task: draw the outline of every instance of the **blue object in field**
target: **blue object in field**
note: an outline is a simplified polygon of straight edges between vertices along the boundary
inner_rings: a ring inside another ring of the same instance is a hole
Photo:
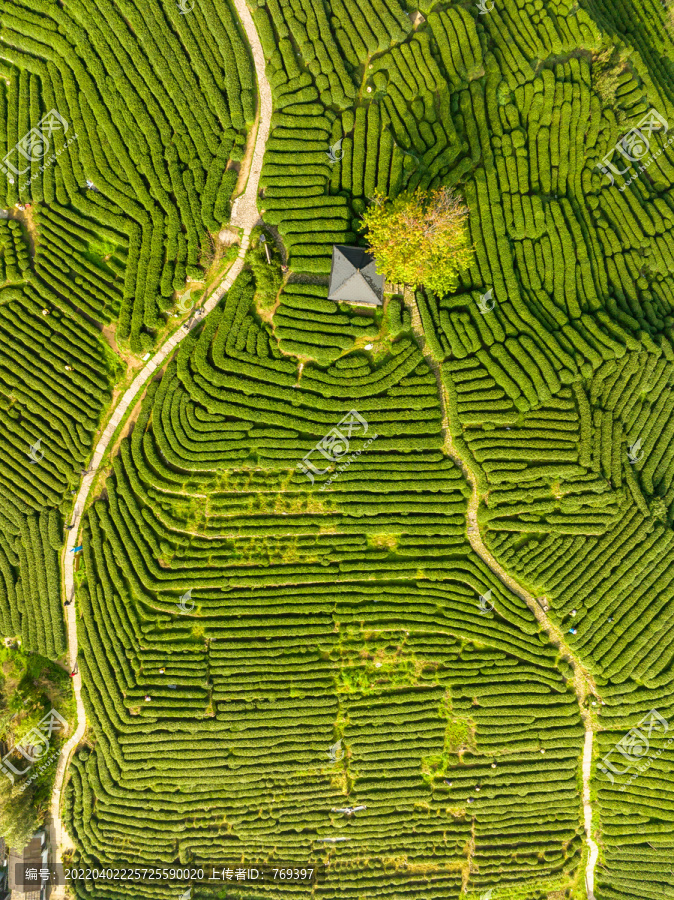
[[[83,549],[83,545],[80,545],[80,546],[73,548],[69,551],[75,553]]]
[[[577,630],[574,628],[570,628],[568,632],[575,635]]]

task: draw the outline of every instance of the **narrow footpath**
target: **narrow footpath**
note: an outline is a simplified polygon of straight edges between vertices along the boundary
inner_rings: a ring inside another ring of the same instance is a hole
[[[272,92],[265,73],[264,53],[252,17],[245,0],[233,0],[236,9],[248,39],[257,77],[259,108],[257,132],[249,134],[248,140],[255,143],[249,174],[244,192],[233,201],[230,226],[242,230],[239,254],[225,276],[202,305],[203,314],[199,317],[193,317],[162,345],[139,373],[112,412],[95,448],[87,473],[83,478],[73,509],[83,511],[109,444],[117,428],[147,382],[164,364],[179,344],[215,307],[232,285],[242,269],[252,230],[260,220],[257,204],[259,182],[272,114]],[[74,846],[61,821],[61,799],[70,757],[84,736],[87,723],[81,696],[81,676],[78,672],[72,679],[76,699],[77,719],[76,729],[62,749],[58,761],[51,800],[48,826],[50,846],[50,862],[62,863],[63,852]],[[80,545],[80,518],[73,523],[77,526],[68,531],[62,566],[65,599],[72,601],[65,609],[67,620],[70,671],[75,671],[78,656],[77,615],[74,572],[75,560],[74,548]],[[60,900],[64,895],[64,887],[57,887],[51,891],[51,900]]]
[[[442,379],[439,363],[434,359],[427,348],[419,311],[412,292],[406,290],[405,299],[412,316],[412,331],[427,364],[436,377],[441,405],[444,443],[443,450],[461,470],[472,492],[467,505],[467,537],[473,550],[508,589],[526,603],[555,647],[559,650],[561,658],[568,662],[574,672],[574,685],[585,730],[585,736],[582,766],[584,824],[589,851],[585,875],[587,900],[594,900],[594,872],[598,855],[598,848],[592,837],[592,809],[590,799],[590,781],[592,773],[593,731],[592,717],[587,705],[588,695],[592,695],[601,703],[601,698],[593,677],[566,642],[560,628],[550,621],[540,603],[508,574],[486,547],[479,530],[478,511],[480,500],[476,475],[467,462],[459,453],[452,439],[448,416],[449,405],[447,391]]]

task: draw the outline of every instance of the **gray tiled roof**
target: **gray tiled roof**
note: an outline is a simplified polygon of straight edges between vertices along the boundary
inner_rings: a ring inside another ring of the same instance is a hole
[[[22,852],[10,848],[8,852],[8,886],[13,896],[21,896],[22,900],[39,900],[40,894],[39,887],[36,891],[30,887],[18,887],[16,880],[16,865],[30,865],[40,869],[42,862],[42,839],[38,836],[34,836]]]
[[[362,248],[342,245],[333,245],[333,251],[328,299],[370,305],[382,305],[384,277],[377,273],[375,259]]]

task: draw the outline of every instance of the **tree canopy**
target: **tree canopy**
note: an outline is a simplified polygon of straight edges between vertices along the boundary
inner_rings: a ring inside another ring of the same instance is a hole
[[[444,187],[429,192],[419,191],[409,194],[402,194],[389,202],[379,193],[363,215],[363,225],[366,237],[377,262],[377,268],[389,282],[423,286],[441,295],[455,289],[458,283],[458,273],[469,264],[474,252],[467,223],[469,211],[462,199]]]
[[[68,673],[58,664],[35,653],[26,653],[19,647],[0,646],[0,747],[3,755],[11,748],[21,743],[37,728],[44,715],[54,708],[68,721],[73,722],[76,716],[74,696]],[[48,808],[56,770],[56,760],[45,762],[65,741],[65,737],[56,731],[51,737],[49,752],[22,776],[16,776],[14,785],[5,775],[0,773],[0,835],[12,849],[22,850],[42,823]],[[27,766],[17,753],[14,760],[22,770]]]

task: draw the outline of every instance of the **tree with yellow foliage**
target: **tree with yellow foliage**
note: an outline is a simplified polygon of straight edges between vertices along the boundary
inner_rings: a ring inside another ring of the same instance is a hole
[[[441,295],[456,289],[458,282],[458,273],[470,263],[474,252],[468,226],[469,211],[462,199],[444,187],[428,192],[416,191],[410,194],[402,194],[389,202],[382,194],[376,194],[373,202],[363,215],[363,228],[372,253],[375,257],[378,271],[390,282],[421,286]]]

